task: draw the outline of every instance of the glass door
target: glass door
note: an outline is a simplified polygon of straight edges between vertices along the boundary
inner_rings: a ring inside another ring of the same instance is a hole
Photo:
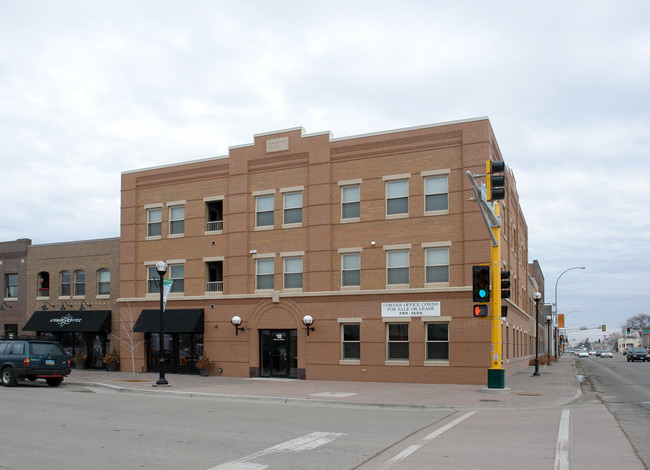
[[[265,377],[276,377],[293,378],[297,377],[297,330],[260,330],[260,376]]]

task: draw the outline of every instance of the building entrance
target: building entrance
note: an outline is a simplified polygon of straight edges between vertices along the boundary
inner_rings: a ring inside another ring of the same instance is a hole
[[[297,378],[297,329],[291,329],[289,330],[260,330],[260,377],[268,377]]]

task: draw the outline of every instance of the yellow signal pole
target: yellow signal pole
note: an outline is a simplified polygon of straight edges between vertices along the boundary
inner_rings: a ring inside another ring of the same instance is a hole
[[[491,294],[492,298],[491,329],[491,347],[492,351],[491,366],[488,372],[488,388],[494,388],[501,389],[505,387],[505,371],[502,366],[502,328],[501,305],[501,271],[500,236],[500,227],[492,227],[493,237],[497,242],[491,246]],[[497,217],[499,216],[499,204],[494,202],[494,212]]]

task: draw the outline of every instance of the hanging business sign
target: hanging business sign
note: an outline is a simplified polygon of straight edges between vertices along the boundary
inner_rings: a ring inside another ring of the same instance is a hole
[[[398,317],[409,317],[432,316],[440,316],[440,302],[395,302],[391,303],[381,303],[381,315],[383,318]]]

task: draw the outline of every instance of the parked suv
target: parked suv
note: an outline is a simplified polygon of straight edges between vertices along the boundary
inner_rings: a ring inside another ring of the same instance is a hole
[[[0,377],[3,385],[11,387],[17,385],[17,380],[27,379],[33,381],[40,378],[44,378],[49,386],[57,386],[61,384],[64,377],[69,375],[71,371],[69,359],[58,342],[34,338],[17,338],[15,339],[0,339]]]
[[[650,360],[646,348],[640,347],[635,347],[627,350],[627,361],[634,361],[638,360],[642,361],[646,361]]]

